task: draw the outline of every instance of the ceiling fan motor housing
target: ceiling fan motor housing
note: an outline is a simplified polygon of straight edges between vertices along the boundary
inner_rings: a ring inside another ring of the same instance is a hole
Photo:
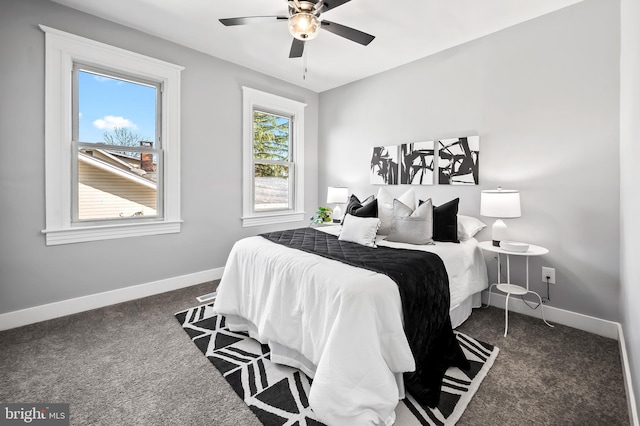
[[[309,1],[289,1],[289,10],[288,27],[291,34],[298,40],[307,41],[315,38],[318,34],[321,25],[319,20],[320,10],[315,7],[320,4],[315,4]]]

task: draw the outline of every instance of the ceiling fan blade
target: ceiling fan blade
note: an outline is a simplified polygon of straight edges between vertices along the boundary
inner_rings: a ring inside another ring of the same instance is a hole
[[[350,1],[351,0],[325,0],[324,3],[323,11],[325,11],[333,9],[346,3]]]
[[[302,57],[304,50],[305,42],[301,40],[294,38],[291,47],[289,58],[297,58]]]
[[[376,37],[371,35],[347,26],[324,20],[320,22],[322,28],[335,34],[365,46],[366,46]]]
[[[253,16],[251,17],[225,18],[219,20],[223,25],[228,26],[242,25],[273,22],[283,20],[288,20],[288,17],[284,16]]]

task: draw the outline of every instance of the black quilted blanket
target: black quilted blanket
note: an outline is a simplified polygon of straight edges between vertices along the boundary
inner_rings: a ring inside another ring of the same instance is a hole
[[[371,248],[349,242],[341,241],[335,236],[309,227],[263,234],[261,236],[273,242],[342,262],[354,266],[385,274],[397,283],[403,307],[405,333],[416,363],[416,371],[404,375],[406,389],[416,400],[431,407],[438,405],[443,376],[448,367],[454,366],[467,370],[469,364],[456,340],[452,330],[449,313],[450,305],[450,293],[447,273],[440,257],[432,253],[414,250],[407,250],[385,247]]]

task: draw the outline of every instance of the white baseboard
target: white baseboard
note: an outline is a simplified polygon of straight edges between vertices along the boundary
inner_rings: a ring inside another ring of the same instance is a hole
[[[545,318],[548,322],[561,324],[617,340],[619,344],[620,354],[629,413],[630,423],[633,426],[640,426],[638,419],[637,407],[632,382],[631,374],[626,346],[622,327],[620,323],[606,320],[561,309],[546,305],[544,305]],[[534,310],[529,307],[518,297],[510,297],[509,302],[509,311],[515,312],[526,315],[542,319],[541,309],[539,308]],[[504,310],[506,296],[496,293],[492,293],[491,298],[491,305]],[[488,291],[482,292],[482,301],[485,305],[488,301]]]
[[[632,426],[640,426],[640,422],[638,416],[636,401],[632,381],[629,362],[623,330],[622,324],[618,324],[618,338],[624,382],[626,392],[630,424]]]
[[[81,312],[158,294],[222,278],[224,267],[212,269],[156,281],[95,294],[62,301],[6,313],[0,315],[0,330],[5,330]]]
[[[619,323],[577,313],[546,305],[544,305],[544,314],[547,321],[553,324],[554,322],[617,340],[619,335],[618,330]],[[509,299],[509,311],[531,316],[542,319],[540,308],[533,310],[529,307],[518,297],[511,296]],[[504,310],[506,296],[492,291],[491,300],[491,305]],[[485,305],[488,300],[488,291],[482,292],[482,301]]]

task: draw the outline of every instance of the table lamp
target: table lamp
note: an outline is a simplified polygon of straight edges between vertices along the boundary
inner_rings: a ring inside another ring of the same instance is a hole
[[[506,223],[501,219],[508,218],[516,218],[521,216],[520,197],[518,190],[504,190],[500,187],[496,190],[484,190],[481,192],[480,211],[480,215],[490,217],[497,218],[492,227],[492,234],[493,246],[499,246],[501,241],[507,241],[508,231]]]
[[[333,222],[340,223],[343,215],[339,204],[347,203],[348,199],[348,188],[344,187],[328,187],[327,200],[327,204],[337,204],[333,210],[332,215]]]

